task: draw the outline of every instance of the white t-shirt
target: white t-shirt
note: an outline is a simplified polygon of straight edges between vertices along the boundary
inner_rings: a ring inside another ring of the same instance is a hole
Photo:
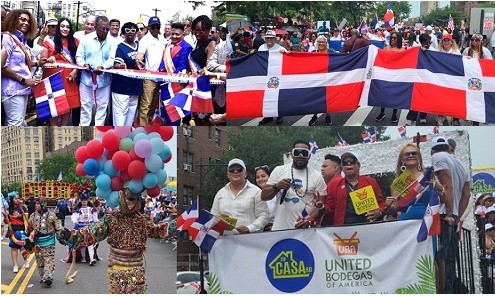
[[[266,44],[267,43],[263,44],[259,47],[258,51],[265,51],[276,52],[280,52],[281,49],[283,52],[287,52],[287,50],[278,44],[274,44],[274,46],[272,46],[269,50],[268,48]]]
[[[326,196],[326,184],[320,172],[310,168],[299,170],[292,167],[292,163],[275,167],[266,184],[272,185],[283,179],[289,178],[296,181],[303,186],[295,190],[292,185],[288,191],[281,205],[280,200],[284,190],[279,191],[274,198],[276,201],[275,216],[272,230],[294,229],[296,220],[300,217],[305,208],[308,215],[314,208],[313,202],[316,191],[322,196]]]
[[[490,52],[487,47],[482,47],[484,59],[493,59],[493,58]],[[464,56],[468,56],[469,52],[469,47],[465,49],[462,54]],[[473,58],[475,58],[479,59],[479,54],[475,52],[473,52]]]
[[[164,37],[160,34],[158,34],[158,38],[153,37],[150,33],[148,33],[141,39],[138,50],[138,53],[143,53],[145,58],[145,66],[146,70],[156,71],[158,70],[163,57],[163,53],[166,45],[166,41]]]

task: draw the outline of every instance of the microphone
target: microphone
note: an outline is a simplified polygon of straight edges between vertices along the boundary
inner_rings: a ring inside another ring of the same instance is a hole
[[[283,190],[280,201],[280,204],[282,204],[286,195],[287,195],[288,189],[289,188],[287,188]]]

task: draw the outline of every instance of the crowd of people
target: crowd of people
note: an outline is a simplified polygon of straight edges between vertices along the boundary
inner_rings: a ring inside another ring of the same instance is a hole
[[[324,156],[320,172],[307,165],[311,156],[309,143],[299,140],[295,142],[291,153],[292,161],[283,165],[277,166],[271,171],[267,165],[255,167],[255,186],[247,178],[247,167],[241,159],[236,158],[229,161],[227,172],[228,183],[217,192],[211,210],[215,215],[228,217],[227,221],[235,224],[232,231],[240,233],[342,225],[350,225],[411,219],[423,219],[432,193],[437,191],[440,201],[441,233],[438,238],[437,261],[439,276],[438,293],[453,293],[455,278],[455,260],[458,249],[457,227],[470,212],[468,205],[471,195],[469,171],[466,166],[455,154],[456,141],[439,136],[432,140],[430,150],[432,156],[430,165],[424,163],[419,147],[414,144],[406,144],[400,150],[396,162],[395,181],[407,174],[408,184],[424,175],[428,166],[432,166],[432,177],[427,181],[428,186],[421,198],[407,212],[399,207],[399,198],[404,192],[391,185],[391,196],[382,195],[382,189],[375,178],[360,174],[360,156],[353,152],[346,152],[339,156],[330,154]],[[369,186],[375,195],[378,207],[358,215],[351,201],[352,192]]]
[[[157,16],[150,17],[147,24],[130,22],[122,23],[117,19],[109,19],[105,16],[88,16],[84,22],[84,29],[76,32],[76,25],[67,18],[50,18],[38,28],[36,19],[29,10],[21,9],[7,11],[2,5],[2,125],[26,126],[27,106],[33,104],[32,88],[48,77],[62,71],[62,81],[69,109],[62,109],[48,119],[38,119],[37,125],[66,126],[112,125],[117,126],[144,126],[155,124],[154,119],[160,116],[159,124],[172,125],[187,124],[210,124],[208,114],[194,113],[179,120],[169,117],[167,110],[168,101],[187,84],[174,83],[172,96],[169,91],[170,83],[159,83],[154,80],[133,78],[101,71],[111,69],[127,69],[157,71],[169,74],[204,74],[206,69],[212,73],[225,72],[226,49],[224,40],[227,29],[215,29],[209,16],[201,15],[194,19],[170,24],[162,22]],[[215,113],[225,113],[225,85],[212,86],[212,94],[215,100]]]

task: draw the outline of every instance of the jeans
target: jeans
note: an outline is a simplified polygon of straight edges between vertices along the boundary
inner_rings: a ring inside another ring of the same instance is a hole
[[[441,293],[450,294],[455,293],[454,284],[455,286],[456,268],[455,263],[458,256],[458,236],[456,232],[457,226],[450,226],[446,221],[442,220],[441,223],[441,233],[439,237],[438,258],[440,260],[445,260],[445,265],[446,281],[444,287],[440,287]]]

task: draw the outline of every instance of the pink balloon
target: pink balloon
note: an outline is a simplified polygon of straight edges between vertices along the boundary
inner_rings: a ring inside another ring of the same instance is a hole
[[[120,139],[126,138],[131,132],[131,127],[129,126],[116,126],[115,128],[114,126],[114,131],[119,135]]]

